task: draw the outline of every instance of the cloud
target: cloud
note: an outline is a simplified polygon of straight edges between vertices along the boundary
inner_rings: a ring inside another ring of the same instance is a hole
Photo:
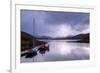
[[[74,34],[77,34],[82,32],[82,33],[86,32],[90,32],[88,31],[89,29],[89,13],[71,12],[62,12],[46,11],[26,10],[21,10],[21,30],[33,35],[33,33],[34,31],[35,35],[41,35],[56,36],[54,37],[58,36],[60,37],[62,36],[66,36]],[[32,30],[34,29],[35,31]]]

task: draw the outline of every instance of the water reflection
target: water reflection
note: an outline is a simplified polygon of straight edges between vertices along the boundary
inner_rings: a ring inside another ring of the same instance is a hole
[[[48,49],[39,49],[36,56],[34,58],[34,62],[38,62],[53,61],[60,61],[75,60],[84,60],[89,59],[89,43],[77,43],[73,42],[75,43],[64,41],[48,41],[49,47]],[[33,62],[33,58],[27,59],[23,57],[21,59],[22,62]]]
[[[49,46],[45,48],[40,48],[38,49],[39,53],[43,55],[44,54],[47,52],[49,52]]]

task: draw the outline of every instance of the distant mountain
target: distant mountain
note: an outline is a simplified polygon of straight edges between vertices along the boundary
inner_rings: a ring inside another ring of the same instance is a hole
[[[52,37],[48,36],[39,36],[35,38],[39,39],[52,39]]]
[[[25,32],[21,31],[21,51],[27,50],[32,48],[33,47],[34,47],[43,43],[47,43],[43,41],[38,41],[35,36],[33,36]]]
[[[78,39],[89,38],[89,33],[85,34],[79,34],[74,36],[66,37],[68,39]]]
[[[21,34],[23,40],[27,40],[27,38],[29,42],[30,41],[35,44],[33,44],[34,46],[38,45],[42,43],[47,43],[45,42],[36,40],[38,39],[42,39],[55,40],[78,40],[75,42],[82,42],[89,43],[90,36],[89,38],[90,34],[89,33],[83,34],[73,35],[75,36],[62,37],[53,38],[48,36],[42,36],[36,37],[29,34],[25,32],[21,32],[22,36]],[[34,38],[34,43],[33,41]]]
[[[25,32],[21,31],[21,39],[25,39],[24,40],[26,39],[31,40],[33,39],[33,36]],[[34,38],[35,38],[35,37],[34,36]]]
[[[79,40],[75,42],[82,42],[89,43],[90,36],[89,38],[90,34],[88,33],[84,34],[80,34],[73,36],[63,37],[51,38],[49,39],[54,40]]]
[[[85,43],[83,42],[88,43],[90,42],[90,34],[89,33],[87,34],[82,34],[75,36],[80,39],[76,42]]]

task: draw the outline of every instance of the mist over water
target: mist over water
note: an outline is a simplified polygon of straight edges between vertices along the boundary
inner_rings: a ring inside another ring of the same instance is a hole
[[[89,43],[74,43],[76,42],[72,43],[74,42],[60,41],[55,40],[57,41],[53,40],[55,41],[52,40],[51,42],[50,40],[48,41],[49,47],[49,51],[45,52],[46,53],[42,54],[38,52],[37,56],[36,56],[33,58],[29,58],[27,59],[23,57],[22,59],[21,57],[21,61],[24,62],[41,62],[56,61],[66,61],[81,60],[89,60]]]
[[[90,21],[90,13],[84,12],[69,12],[53,11],[34,10],[23,10],[22,8],[21,13],[21,31],[25,32],[33,36],[34,37],[40,37],[45,38],[41,41],[47,42],[49,45],[49,50],[44,51],[40,51],[36,52],[38,54],[32,58],[29,58],[21,57],[21,62],[40,62],[57,61],[65,61],[82,60],[89,60],[89,52],[90,50],[89,43],[88,39],[89,40],[88,34],[90,33],[90,27],[89,29]],[[78,35],[79,39],[77,37],[77,41],[81,41],[80,42],[75,42],[75,39],[70,39],[68,40],[64,38],[70,37],[71,36],[72,36],[76,38]],[[50,38],[62,38],[64,39],[56,40],[50,40]],[[41,40],[36,39],[39,41]],[[72,42],[69,42],[67,41],[71,41]],[[84,38],[85,36],[85,40]],[[48,39],[45,39],[46,38]]]

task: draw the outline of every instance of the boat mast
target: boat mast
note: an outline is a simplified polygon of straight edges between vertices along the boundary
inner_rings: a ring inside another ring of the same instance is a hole
[[[35,33],[35,18],[33,16],[33,48],[35,45],[35,39],[34,41],[35,37],[34,39]]]

